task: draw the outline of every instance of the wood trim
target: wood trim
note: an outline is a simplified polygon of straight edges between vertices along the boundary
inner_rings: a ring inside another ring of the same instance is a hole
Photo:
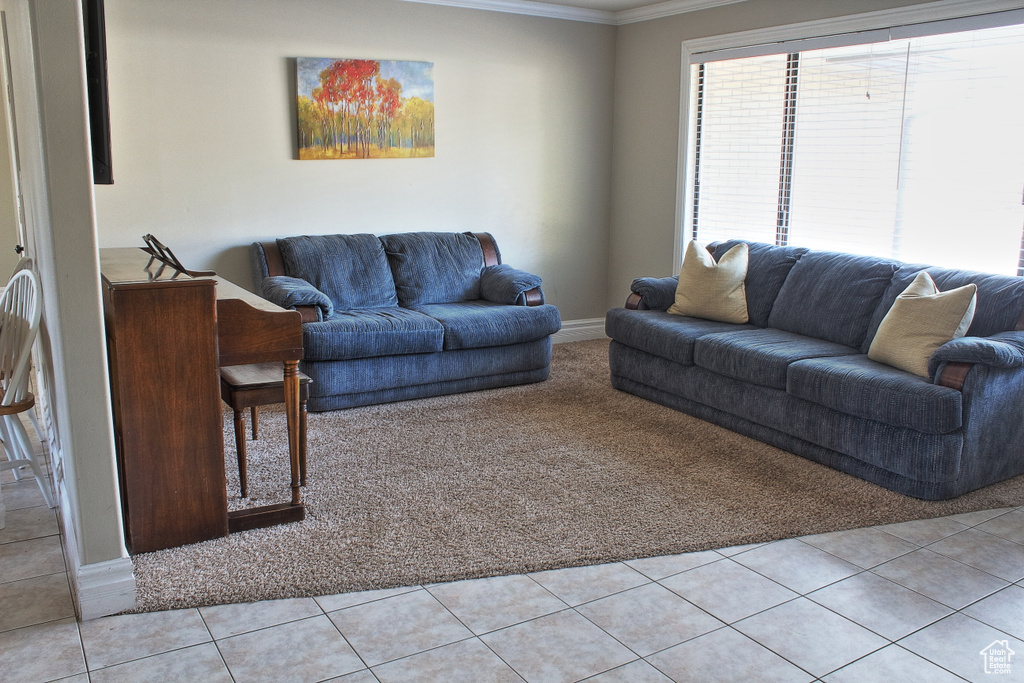
[[[630,294],[625,303],[625,308],[632,310],[638,310],[640,303],[642,299],[641,295],[634,292]]]
[[[0,416],[17,414],[31,409],[35,403],[35,398],[33,394],[29,393],[24,400],[5,406],[0,406]]]
[[[268,270],[268,275],[272,277],[275,276],[282,276],[286,275],[282,257],[276,241],[259,242],[263,250]]]
[[[501,262],[498,254],[496,245],[491,235],[487,233],[471,233],[479,241],[483,254],[485,266],[490,266],[499,265]]]
[[[320,322],[319,309],[317,306],[296,306],[294,309],[300,313],[302,323],[315,322]]]
[[[974,364],[962,362],[947,362],[939,372],[936,378],[936,384],[961,391],[967,375],[972,368]]]
[[[302,504],[282,503],[271,505],[229,512],[227,516],[228,533],[233,533],[280,524],[301,521],[305,518],[305,510]]]
[[[544,305],[543,296],[540,288],[534,288],[525,292],[524,293],[526,306],[530,307]]]

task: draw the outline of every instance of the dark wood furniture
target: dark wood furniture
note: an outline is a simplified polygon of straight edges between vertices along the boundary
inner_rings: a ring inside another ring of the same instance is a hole
[[[260,406],[284,403],[285,397],[282,368],[282,363],[262,363],[221,368],[220,377],[221,399],[232,408],[241,495],[247,497],[246,442],[245,409],[250,410],[252,439],[258,440],[258,411]],[[308,399],[310,378],[299,371],[298,378],[300,387],[298,432],[299,448],[299,486],[306,486],[306,423],[307,417],[306,404]]]
[[[303,356],[300,314],[276,306],[213,274],[179,270],[158,261],[141,249],[100,249],[101,268],[117,454],[126,539],[131,552],[146,552],[219,537],[231,532],[304,519],[300,490],[298,360]],[[282,364],[282,389],[288,414],[292,493],[290,502],[227,513],[227,504],[218,367],[274,361]]]
[[[114,428],[126,540],[132,552],[147,552],[222,536],[228,532],[220,402],[217,390],[216,282],[212,279],[187,277],[170,268],[145,268],[148,257],[137,249],[101,250],[101,269],[113,408]]]

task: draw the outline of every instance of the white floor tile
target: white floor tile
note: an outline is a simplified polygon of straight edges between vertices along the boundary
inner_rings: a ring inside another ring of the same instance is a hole
[[[726,623],[734,622],[797,597],[796,593],[728,558],[661,580],[661,584]]]
[[[567,610],[481,636],[484,643],[530,683],[541,683],[579,680],[617,667],[638,658],[635,654],[585,618],[571,610]]]
[[[723,628],[646,658],[650,663],[678,683],[733,683],[739,681],[757,681],[761,683],[802,683],[813,680],[813,676],[732,628]]]
[[[1005,640],[1013,652],[1024,653],[1024,641],[1013,638],[987,625],[961,614],[954,614],[934,624],[899,641],[900,646],[970,681],[998,680],[1017,683],[1024,680],[1024,663],[1011,662],[1011,673],[995,675],[985,673],[985,657],[981,652],[994,643]]]
[[[239,681],[272,683],[285,680],[318,681],[354,672],[366,666],[326,616],[319,616],[242,634],[218,641],[217,645],[234,679]]]
[[[823,676],[887,645],[888,641],[847,619],[805,598],[799,598],[734,624],[734,628],[789,661],[816,676]]]
[[[642,657],[678,644],[724,626],[723,622],[710,615],[661,585],[648,584],[579,606],[577,611]]]
[[[798,593],[804,594],[858,573],[862,568],[796,539],[790,539],[769,544],[734,557],[735,561],[785,586]]]
[[[369,666],[373,666],[469,638],[474,635],[428,592],[421,590],[332,612],[328,616]]]

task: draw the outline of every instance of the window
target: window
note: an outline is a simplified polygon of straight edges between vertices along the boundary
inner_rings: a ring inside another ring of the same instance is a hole
[[[752,57],[727,51],[698,55],[691,66],[686,236],[706,242],[734,238],[887,256],[903,260],[1024,276],[1024,25],[1014,25],[931,35],[926,25],[870,33],[869,43],[862,36],[832,37],[825,48],[801,43],[757,49]]]

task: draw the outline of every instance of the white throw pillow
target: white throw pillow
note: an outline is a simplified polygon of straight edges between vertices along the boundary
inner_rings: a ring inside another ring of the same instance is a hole
[[[944,292],[940,292],[929,274],[923,270],[896,300],[881,322],[868,351],[869,358],[926,378],[928,377],[928,360],[938,347],[965,334],[973,319],[975,310],[977,285],[971,284]]]
[[[668,313],[733,323],[745,323],[749,320],[745,296],[745,280],[748,263],[748,247],[745,243],[738,244],[725,253],[717,263],[705,247],[691,240],[686,249],[676,291],[674,304],[668,309]]]

